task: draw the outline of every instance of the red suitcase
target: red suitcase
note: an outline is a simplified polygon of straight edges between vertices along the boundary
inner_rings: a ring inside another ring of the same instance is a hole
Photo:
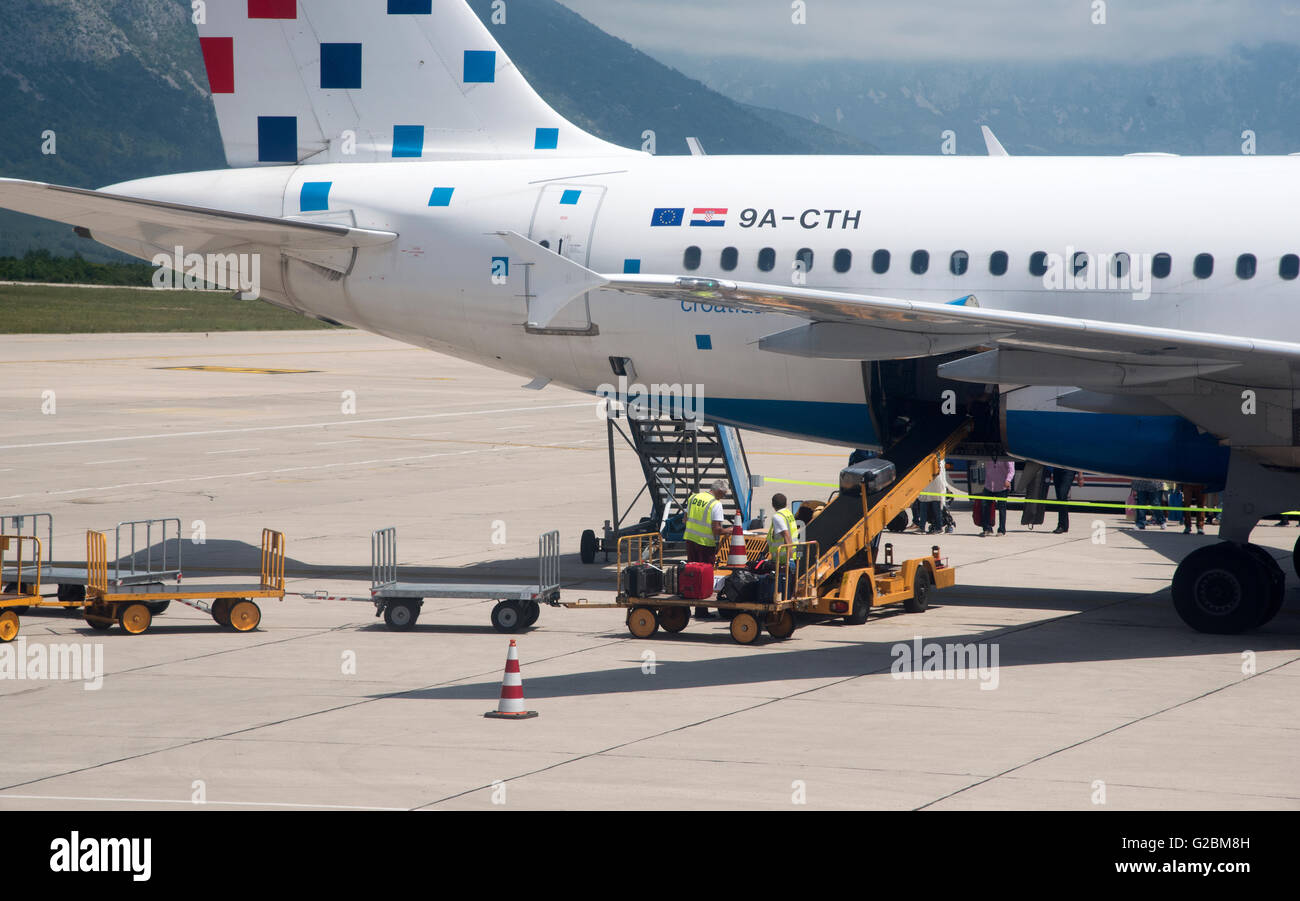
[[[707,599],[713,596],[714,570],[712,563],[693,562],[686,564],[679,577],[678,589],[681,596],[686,599],[699,600]]]

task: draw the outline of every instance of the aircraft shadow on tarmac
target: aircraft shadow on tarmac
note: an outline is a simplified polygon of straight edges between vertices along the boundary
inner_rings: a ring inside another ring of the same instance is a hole
[[[1170,607],[1167,591],[1148,595],[1119,592],[964,586],[944,591],[942,606],[984,610],[997,607],[1060,610],[1064,619],[1015,624],[989,623],[983,629],[944,634],[927,629],[926,614],[882,613],[880,619],[904,616],[916,620],[916,631],[927,643],[998,643],[1000,668],[1211,655],[1239,655],[1243,649],[1278,650],[1300,647],[1300,611],[1284,609],[1266,628],[1243,636],[1205,635],[1188,630]],[[722,623],[693,624],[674,637],[659,633],[651,639],[629,643],[632,652],[621,666],[589,672],[550,676],[530,676],[524,654],[525,693],[528,700],[787,681],[843,679],[890,671],[897,642],[871,639],[875,617],[862,627],[833,622],[805,625],[795,632],[795,641],[780,644],[763,637],[761,645],[737,649]],[[422,700],[496,700],[501,684],[496,676],[483,681],[376,696]],[[704,660],[673,660],[674,648],[683,644],[733,648],[737,652]],[[649,676],[642,671],[644,649],[656,651],[656,672]],[[548,617],[559,617],[567,611],[544,611],[537,628],[545,629]],[[620,628],[597,633],[597,637],[628,637]],[[817,641],[815,647],[800,646],[800,636]]]

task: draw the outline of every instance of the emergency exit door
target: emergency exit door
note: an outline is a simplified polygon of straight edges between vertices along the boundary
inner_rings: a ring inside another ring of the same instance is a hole
[[[590,246],[597,216],[605,194],[604,186],[565,184],[547,184],[540,192],[530,228],[529,238],[556,253],[590,268]],[[527,329],[532,334],[598,335],[598,328],[591,322],[589,294],[573,299],[545,329]]]

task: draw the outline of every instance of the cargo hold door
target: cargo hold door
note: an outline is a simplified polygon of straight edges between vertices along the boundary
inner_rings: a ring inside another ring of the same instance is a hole
[[[528,236],[532,240],[557,253],[584,266],[590,267],[590,246],[596,221],[606,190],[603,186],[564,184],[548,184],[543,187],[538,198]],[[569,303],[545,329],[525,327],[530,334],[553,335],[595,335],[599,333],[598,327],[591,322],[589,296],[585,294]],[[531,296],[527,281],[531,273],[525,269],[526,294]]]

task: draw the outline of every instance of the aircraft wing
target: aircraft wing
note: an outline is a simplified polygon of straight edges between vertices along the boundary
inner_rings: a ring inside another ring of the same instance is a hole
[[[974,295],[946,304],[771,284],[666,275],[598,275],[519,236],[501,234],[515,252],[527,252],[534,265],[534,284],[543,285],[561,282],[675,301],[698,302],[727,308],[783,314],[808,320],[807,324],[766,336],[758,342],[761,349],[800,356],[862,360],[911,358],[984,347],[986,351],[940,366],[941,376],[960,381],[1025,385],[1066,385],[1101,389],[1148,388],[1186,379],[1211,377],[1234,384],[1291,389],[1291,367],[1300,367],[1300,344],[1099,320],[980,308]],[[590,277],[582,281],[574,268]]]
[[[96,191],[0,177],[0,207],[70,224],[90,232],[133,240],[169,252],[175,246],[183,246],[187,252],[202,253],[224,251],[250,246],[302,252],[342,250],[386,244],[398,236],[391,232],[252,215],[110,194]]]

